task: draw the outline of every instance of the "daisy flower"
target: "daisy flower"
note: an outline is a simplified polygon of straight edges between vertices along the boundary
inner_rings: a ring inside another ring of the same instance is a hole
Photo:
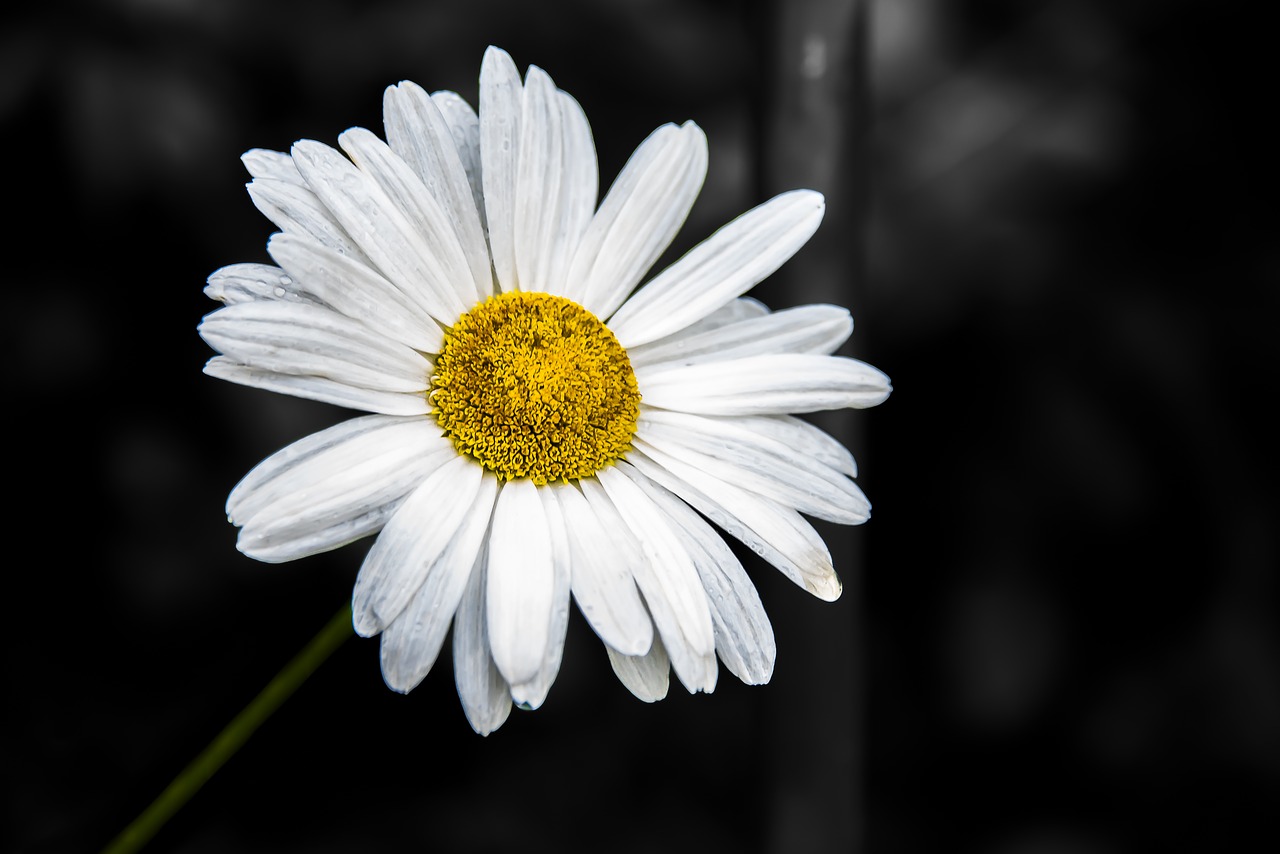
[[[642,286],[641,281],[682,225],[706,176],[708,146],[696,123],[662,125],[640,144],[597,207],[598,173],[592,133],[580,105],[533,65],[522,80],[509,54],[490,47],[481,65],[478,113],[459,95],[402,82],[384,92],[384,139],[361,127],[340,134],[340,150],[305,139],[284,153],[253,149],[244,156],[253,203],[281,230],[267,242],[273,264],[235,264],[212,273],[205,293],[226,305],[202,319],[200,334],[217,353],[204,370],[215,378],[368,412],[302,439],[265,459],[234,488],[226,504],[242,553],[267,563],[299,559],[376,534],[353,587],[353,627],[361,636],[381,635],[381,666],[388,686],[407,693],[432,669],[452,625],[453,670],[466,719],[482,735],[501,727],[513,703],[534,709],[543,702],[560,667],[571,598],[601,640],[619,680],[645,702],[665,697],[671,670],[690,693],[715,689],[719,661],[747,684],[767,683],[776,658],[774,635],[752,581],[712,522],[820,599],[835,600],[841,589],[829,552],[804,515],[844,524],[864,523],[870,511],[848,450],[795,413],[878,405],[891,391],[887,376],[865,362],[832,355],[852,333],[848,311],[824,304],[773,312],[744,294],[790,258],[820,225],[825,200],[809,189],[784,193],[736,218]]]

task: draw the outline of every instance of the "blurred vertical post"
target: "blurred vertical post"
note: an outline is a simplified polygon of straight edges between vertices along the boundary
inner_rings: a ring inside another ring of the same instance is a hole
[[[828,205],[822,226],[808,245],[775,277],[764,297],[773,306],[828,302],[849,307],[856,319],[864,285],[868,188],[867,143],[870,115],[868,36],[870,0],[776,0],[765,7],[760,32],[765,61],[761,180],[764,197],[793,188],[810,188],[824,193]],[[779,673],[786,684],[770,695],[769,720],[774,784],[768,851],[790,854],[858,851],[863,845],[865,816],[862,773],[865,708],[861,568],[856,529],[818,523],[844,584],[838,619],[814,619],[810,609],[783,609],[778,615]],[[849,411],[823,414],[813,420],[860,454]]]

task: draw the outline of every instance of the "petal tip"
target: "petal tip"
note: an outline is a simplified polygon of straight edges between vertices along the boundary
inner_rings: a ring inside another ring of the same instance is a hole
[[[539,690],[539,686],[530,682],[517,685],[513,683],[510,688],[511,699],[518,708],[527,711],[537,710],[545,702],[546,692]]]
[[[352,618],[353,628],[357,635],[364,637],[372,637],[378,634],[383,628],[382,624],[364,603],[353,601],[352,610]]]
[[[489,45],[486,49],[482,61],[482,75],[486,68],[494,64],[499,63],[514,68],[515,62],[509,53],[500,47],[493,45]]]
[[[391,691],[402,695],[406,695],[419,683],[407,684],[403,683],[398,675],[394,677],[390,676],[384,670],[384,682]]]
[[[843,589],[842,582],[832,569],[824,579],[813,579],[806,585],[806,589],[818,598],[828,602],[836,602],[842,594]]]

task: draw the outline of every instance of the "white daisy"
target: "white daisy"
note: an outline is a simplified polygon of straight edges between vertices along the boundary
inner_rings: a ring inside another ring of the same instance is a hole
[[[479,115],[455,92],[428,92],[404,81],[384,95],[385,139],[355,127],[338,137],[344,154],[317,141],[299,141],[288,154],[255,149],[244,156],[252,201],[281,230],[267,243],[274,265],[238,264],[214,272],[205,293],[227,305],[204,318],[199,333],[219,354],[204,369],[215,377],[370,413],[304,438],[259,463],[232,491],[226,507],[242,553],[275,563],[322,552],[377,533],[353,587],[354,626],[361,636],[381,635],[382,670],[391,689],[408,692],[431,670],[452,623],[454,673],[464,712],[475,730],[486,735],[504,723],[513,702],[532,709],[543,702],[560,666],[571,595],[626,686],[646,702],[665,697],[670,669],[690,692],[714,690],[719,660],[747,684],[768,682],[776,657],[773,633],[753,583],[709,519],[820,599],[835,600],[841,589],[827,548],[803,514],[844,524],[865,522],[870,505],[854,482],[855,460],[839,442],[792,414],[879,404],[891,391],[886,375],[862,361],[831,355],[849,336],[853,323],[844,308],[820,305],[773,312],[743,294],[789,259],[815,231],[825,210],[822,196],[806,189],[785,193],[740,216],[637,289],[685,219],[706,175],[705,134],[693,123],[660,126],[640,145],[599,205],[595,145],[583,110],[537,66],[521,79],[509,54],[490,47],[481,68]]]

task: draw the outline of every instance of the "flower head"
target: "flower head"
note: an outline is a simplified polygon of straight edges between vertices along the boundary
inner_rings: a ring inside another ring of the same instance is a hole
[[[360,635],[381,635],[382,669],[390,688],[410,691],[434,665],[450,627],[457,689],[470,725],[486,735],[504,722],[512,704],[539,707],[559,670],[571,597],[602,641],[620,681],[646,702],[665,697],[671,669],[690,692],[714,690],[718,659],[748,684],[768,682],[776,654],[772,630],[750,577],[709,519],[819,598],[834,600],[841,590],[828,550],[801,513],[843,524],[861,524],[870,512],[848,450],[794,413],[875,405],[889,396],[889,379],[867,363],[832,355],[853,329],[847,310],[825,304],[773,312],[744,294],[793,255],[819,227],[824,199],[808,189],[784,193],[737,218],[637,289],[686,218],[707,170],[706,138],[694,123],[661,126],[640,145],[597,207],[598,178],[592,134],[580,106],[534,66],[522,81],[509,55],[490,47],[481,66],[479,115],[460,96],[401,82],[384,93],[385,140],[356,127],[338,137],[343,153],[316,141],[298,141],[289,154],[254,149],[245,155],[253,202],[280,230],[267,244],[275,265],[236,264],[214,272],[205,293],[226,305],[203,319],[199,333],[219,354],[204,369],[213,377],[369,412],[302,439],[260,462],[233,490],[226,505],[243,553],[268,563],[293,560],[376,534],[355,583],[352,614]]]

